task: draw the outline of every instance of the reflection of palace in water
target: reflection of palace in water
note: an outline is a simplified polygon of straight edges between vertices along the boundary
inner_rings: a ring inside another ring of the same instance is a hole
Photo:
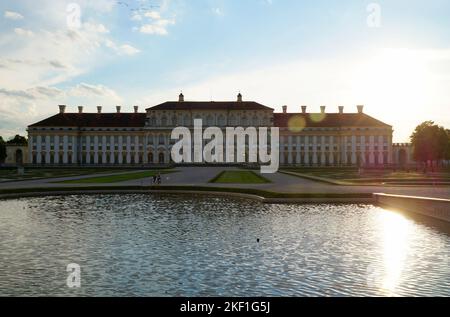
[[[28,127],[29,144],[27,156],[24,160],[37,165],[130,165],[171,164],[170,150],[175,141],[170,139],[172,129],[179,126],[192,127],[194,119],[202,119],[205,128],[209,126],[226,127],[280,127],[280,164],[302,166],[381,166],[398,163],[400,153],[392,143],[392,127],[364,113],[364,106],[357,106],[357,113],[344,113],[344,107],[338,107],[335,113],[327,112],[324,105],[319,113],[310,113],[305,105],[298,108],[299,112],[289,113],[286,105],[281,113],[274,113],[274,109],[255,102],[244,101],[240,93],[236,101],[226,102],[205,102],[185,101],[182,93],[177,101],[168,102],[146,109],[146,113],[139,113],[137,105],[131,113],[122,112],[120,106],[116,107],[116,113],[102,113],[102,107],[97,107],[97,113],[84,113],[82,107],[78,107],[78,112],[72,113],[66,112],[66,106],[60,105],[59,113]]]

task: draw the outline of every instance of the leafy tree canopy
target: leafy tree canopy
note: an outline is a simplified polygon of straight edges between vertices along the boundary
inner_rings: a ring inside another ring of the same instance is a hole
[[[414,152],[413,155],[415,160],[424,162],[429,161],[435,161],[444,159],[447,157],[449,149],[449,136],[446,130],[442,127],[437,125],[432,121],[426,121],[417,126],[411,137],[411,141],[414,148]]]
[[[29,143],[25,137],[18,135],[15,136],[7,141],[7,144],[26,145]]]
[[[6,154],[6,146],[4,141],[2,137],[0,135],[0,163],[3,163],[7,155]]]

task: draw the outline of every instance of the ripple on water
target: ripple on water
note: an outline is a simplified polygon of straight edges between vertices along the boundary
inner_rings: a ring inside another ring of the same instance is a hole
[[[115,296],[402,296],[450,296],[450,279],[450,239],[448,235],[428,225],[370,205],[266,205],[243,199],[214,198],[162,195],[114,195],[32,198],[0,201],[0,295]],[[82,270],[82,288],[70,290],[66,285],[68,263],[79,263]]]

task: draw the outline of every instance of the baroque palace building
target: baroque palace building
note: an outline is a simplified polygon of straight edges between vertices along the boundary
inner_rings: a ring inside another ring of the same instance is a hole
[[[182,93],[177,101],[168,102],[146,109],[145,113],[138,112],[138,107],[134,106],[134,112],[126,113],[118,105],[115,113],[103,113],[101,106],[97,107],[97,113],[84,113],[82,107],[78,107],[78,112],[68,113],[64,105],[59,106],[59,113],[28,127],[29,144],[27,162],[36,165],[130,165],[171,164],[171,146],[177,141],[169,139],[172,129],[179,126],[193,127],[194,119],[203,119],[204,129],[210,126],[223,127],[280,127],[280,164],[285,165],[312,166],[381,166],[393,163],[392,127],[364,113],[363,106],[357,106],[357,113],[344,113],[344,107],[338,107],[338,113],[328,113],[323,105],[319,113],[309,113],[306,106],[302,106],[299,113],[288,113],[286,105],[281,113],[274,113],[274,109],[255,102],[243,101],[241,93],[235,102],[203,102],[185,101]]]

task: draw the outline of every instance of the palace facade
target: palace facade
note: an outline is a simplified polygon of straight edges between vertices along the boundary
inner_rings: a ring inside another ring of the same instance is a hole
[[[344,113],[344,107],[338,107],[336,114],[327,112],[324,105],[319,113],[310,113],[306,106],[299,107],[300,112],[288,113],[287,105],[283,107],[283,113],[274,113],[274,109],[252,101],[244,101],[240,93],[236,101],[224,102],[206,102],[186,101],[181,93],[177,101],[171,101],[146,109],[146,113],[140,113],[137,105],[131,113],[122,112],[121,106],[116,106],[116,113],[102,113],[102,107],[97,107],[97,113],[85,113],[82,107],[78,107],[78,112],[68,113],[64,105],[59,105],[59,113],[28,127],[28,162],[35,165],[144,165],[161,164],[166,165],[171,163],[171,147],[177,141],[169,139],[172,129],[181,126],[193,128],[194,119],[202,119],[204,128],[211,126],[224,128],[229,127],[280,127],[280,164],[302,166],[381,166],[393,163],[392,127],[364,113],[364,106],[357,106],[357,113]]]

